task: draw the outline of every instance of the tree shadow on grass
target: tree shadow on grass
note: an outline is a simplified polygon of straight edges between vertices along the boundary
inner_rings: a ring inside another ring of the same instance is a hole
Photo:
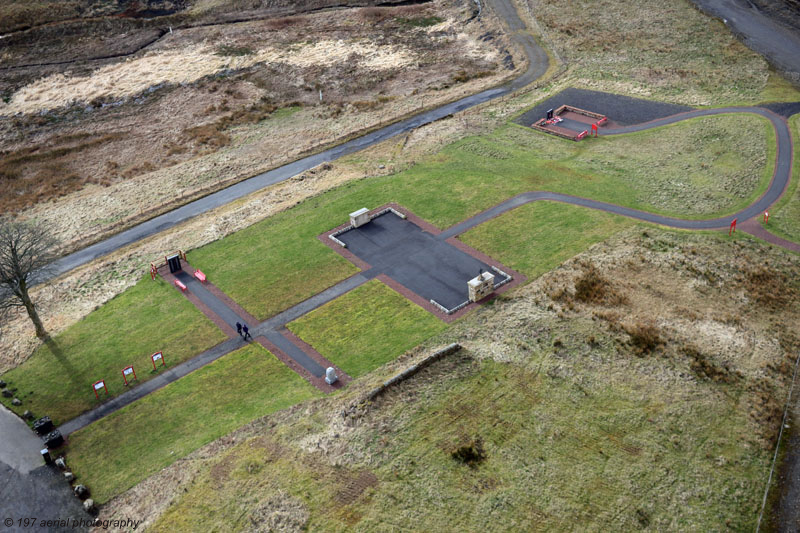
[[[67,377],[75,386],[81,386],[81,383],[88,383],[88,377],[82,372],[77,369],[68,359],[64,351],[54,339],[48,336],[44,341],[51,353],[55,358],[58,363],[62,366]]]

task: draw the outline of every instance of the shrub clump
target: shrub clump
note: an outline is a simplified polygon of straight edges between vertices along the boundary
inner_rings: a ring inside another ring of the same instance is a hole
[[[762,266],[747,273],[744,285],[749,296],[758,303],[774,310],[783,308],[795,300],[797,296],[797,292],[796,288],[792,286],[788,278],[785,274],[774,269]]]
[[[473,468],[486,459],[486,453],[483,447],[482,441],[479,437],[471,440],[467,443],[460,445],[451,452],[451,456],[456,460]]]
[[[575,291],[574,295],[575,299],[583,303],[613,305],[613,306],[626,304],[628,300],[625,296],[617,292],[606,278],[604,278],[593,264],[584,265],[584,270],[582,274],[575,282]]]
[[[630,341],[632,345],[636,350],[638,355],[644,355],[653,352],[656,348],[664,343],[664,342],[657,327],[651,323],[636,323],[636,324],[624,326],[624,330],[630,337]]]

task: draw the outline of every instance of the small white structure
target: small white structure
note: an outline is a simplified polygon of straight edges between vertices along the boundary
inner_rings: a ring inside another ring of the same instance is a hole
[[[476,302],[484,298],[492,293],[494,289],[494,283],[495,275],[489,272],[483,272],[476,277],[468,281],[469,302]]]
[[[338,381],[338,376],[337,376],[334,368],[332,367],[328,367],[326,371],[326,375],[325,380],[327,384],[331,385]]]
[[[369,222],[370,221],[369,212],[368,208],[362,208],[354,212],[350,213],[350,223],[353,228],[357,228]]]

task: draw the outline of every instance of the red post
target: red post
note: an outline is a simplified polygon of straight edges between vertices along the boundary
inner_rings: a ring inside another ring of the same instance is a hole
[[[157,370],[156,365],[156,361],[159,360],[161,361],[161,365],[165,367],[165,361],[164,361],[162,352],[159,351],[151,355],[151,359],[153,364],[153,368],[155,372]]]
[[[125,367],[122,371],[122,373],[125,383],[125,387],[129,384],[127,380],[127,375],[131,374],[133,375],[133,379],[136,380],[137,379],[133,366],[127,366],[129,367]]]
[[[731,223],[729,230],[729,236],[736,231],[736,227],[737,219],[733,219],[733,220]]]
[[[99,380],[93,384],[93,389],[97,399],[99,400],[99,396],[97,391],[101,389],[100,388],[104,389],[107,396],[109,394],[106,386],[104,382],[104,380]]]
[[[764,215],[764,223],[767,224],[768,222],[769,216],[769,212],[765,210]]]

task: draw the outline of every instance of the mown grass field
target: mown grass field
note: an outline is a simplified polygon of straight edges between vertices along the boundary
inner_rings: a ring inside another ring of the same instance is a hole
[[[208,273],[217,285],[252,314],[263,319],[297,303],[356,272],[355,267],[319,242],[315,236],[348,220],[347,214],[360,207],[374,207],[394,200],[439,227],[445,228],[519,193],[532,190],[548,190],[582,196],[669,215],[699,218],[727,214],[747,205],[761,194],[771,178],[775,140],[769,123],[763,119],[728,115],[696,119],[646,132],[576,143],[548,136],[514,124],[505,125],[489,135],[464,139],[398,174],[349,183],[189,254],[190,261]]]
[[[786,191],[781,199],[770,211],[770,217],[766,227],[769,231],[794,242],[800,242],[800,188],[798,188],[798,180],[800,180],[800,115],[795,115],[789,121],[794,141],[794,152],[792,178]]]
[[[154,376],[150,355],[161,350],[168,366],[173,366],[225,340],[225,335],[181,294],[160,278],[154,282],[148,277],[55,337],[52,345],[43,345],[23,364],[2,376],[23,403],[20,407],[11,407],[9,399],[3,398],[4,403],[18,413],[31,409],[36,417],[47,415],[58,425],[101,403],[106,398],[101,392],[101,401],[96,399],[91,385],[96,381],[104,379],[111,397],[126,391],[121,372],[124,367],[133,364],[139,384]]]
[[[315,236],[347,220],[347,214],[362,206],[373,207],[395,200],[439,227],[447,227],[519,193],[531,190],[550,190],[594,198],[646,210],[691,217],[712,216],[733,211],[758,196],[770,179],[775,138],[766,122],[759,119],[743,121],[735,115],[697,119],[652,131],[576,143],[551,137],[511,123],[486,136],[463,139],[401,173],[349,183],[219,241],[190,252],[191,264],[203,269],[218,286],[252,314],[264,319],[305,299],[358,271],[354,266],[318,241]],[[57,337],[63,355],[55,356],[45,347],[6,377],[25,404],[20,407],[62,422],[97,404],[90,383],[105,378],[113,396],[124,390],[119,372],[128,364],[134,365],[141,380],[148,378],[149,354],[162,349],[169,364],[177,363],[223,340],[223,335],[186,300],[162,282],[144,281]],[[579,244],[541,256],[539,266],[534,265],[536,251],[513,247],[514,242],[490,224],[467,238],[475,247],[534,274],[581,248]],[[591,236],[582,229],[604,219],[597,214],[573,215],[574,229],[566,228],[556,212],[543,208],[551,220],[553,235],[536,237],[556,243],[562,231]],[[617,226],[605,220],[589,242]],[[504,245],[491,246],[493,238]]]
[[[317,390],[259,345],[252,344],[226,355],[212,363],[71,435],[66,451],[68,463],[80,481],[91,488],[93,499],[102,503],[203,445],[259,417],[285,408],[320,394]]]
[[[525,205],[489,221],[463,234],[460,239],[470,246],[479,250],[533,279],[550,270],[565,260],[583,251],[590,246],[605,239],[614,233],[635,224],[633,220],[603,212],[556,202],[541,201]]]
[[[357,378],[384,364],[447,327],[445,323],[377,280],[373,280],[364,285],[289,324],[288,328],[352,377]]]

